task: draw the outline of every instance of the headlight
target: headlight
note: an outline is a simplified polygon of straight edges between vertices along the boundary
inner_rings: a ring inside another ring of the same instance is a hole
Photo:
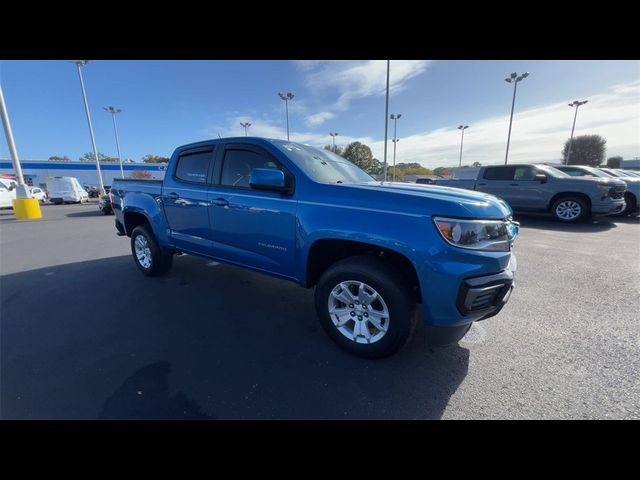
[[[449,243],[457,247],[485,251],[509,251],[512,243],[519,232],[519,223],[508,220],[471,220],[455,219],[440,217],[434,217],[434,222],[438,230],[444,239]]]

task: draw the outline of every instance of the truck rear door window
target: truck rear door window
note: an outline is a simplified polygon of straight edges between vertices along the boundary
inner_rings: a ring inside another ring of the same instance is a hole
[[[505,181],[514,179],[515,167],[492,167],[490,168],[486,168],[484,174],[484,179],[489,180],[500,180]]]
[[[175,177],[181,180],[198,183],[206,183],[209,166],[212,158],[212,151],[205,151],[191,154],[186,154],[179,157],[175,173]]]

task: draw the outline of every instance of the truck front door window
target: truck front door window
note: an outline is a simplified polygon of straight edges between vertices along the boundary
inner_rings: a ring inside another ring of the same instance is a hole
[[[269,168],[280,169],[279,166],[267,157],[251,151],[245,150],[226,150],[222,171],[221,185],[249,188],[249,184],[251,172],[254,168]]]

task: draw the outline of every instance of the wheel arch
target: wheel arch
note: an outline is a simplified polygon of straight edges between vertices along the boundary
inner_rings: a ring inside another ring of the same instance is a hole
[[[306,267],[303,285],[309,288],[315,286],[322,275],[330,266],[343,259],[358,255],[370,255],[374,257],[385,259],[403,274],[412,288],[417,302],[421,301],[420,285],[416,267],[413,261],[400,251],[382,245],[356,240],[337,238],[318,238],[309,247],[306,259]]]
[[[586,194],[582,192],[574,192],[568,191],[570,192],[561,192],[556,194],[551,198],[549,203],[547,207],[547,210],[551,211],[555,202],[564,197],[577,197],[585,201],[588,209],[589,210],[586,214],[590,213],[592,205],[591,198]]]

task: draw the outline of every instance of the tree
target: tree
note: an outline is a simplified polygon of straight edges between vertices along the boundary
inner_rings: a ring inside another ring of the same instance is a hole
[[[71,159],[66,156],[61,157],[59,156],[52,156],[47,160],[52,161],[71,161]]]
[[[170,158],[149,154],[142,157],[142,161],[145,163],[168,163],[169,159]]]
[[[93,152],[88,152],[79,158],[80,161],[85,162],[95,162],[95,158]],[[118,160],[117,158],[109,157],[99,152],[98,151],[98,156],[99,162],[117,162]]]
[[[471,165],[474,167],[480,167],[481,165],[481,163],[477,161],[476,161]]]
[[[623,158],[620,156],[615,156],[607,159],[607,165],[609,168],[613,168],[615,169],[620,168]]]
[[[572,149],[568,164],[581,165],[586,165],[596,167],[600,165],[604,160],[605,154],[606,139],[599,135],[584,135],[573,138]],[[562,153],[563,163],[566,162],[570,140],[569,138],[565,143]]]
[[[370,173],[374,167],[372,151],[368,146],[357,141],[351,143],[345,148],[343,156],[350,161],[365,171]]]
[[[438,167],[433,170],[434,174],[442,176],[451,176],[452,173],[451,168],[447,167]]]
[[[323,148],[326,150],[330,151],[338,155],[343,156],[344,152],[340,147],[336,146],[334,150],[334,147],[331,145],[325,145]]]

